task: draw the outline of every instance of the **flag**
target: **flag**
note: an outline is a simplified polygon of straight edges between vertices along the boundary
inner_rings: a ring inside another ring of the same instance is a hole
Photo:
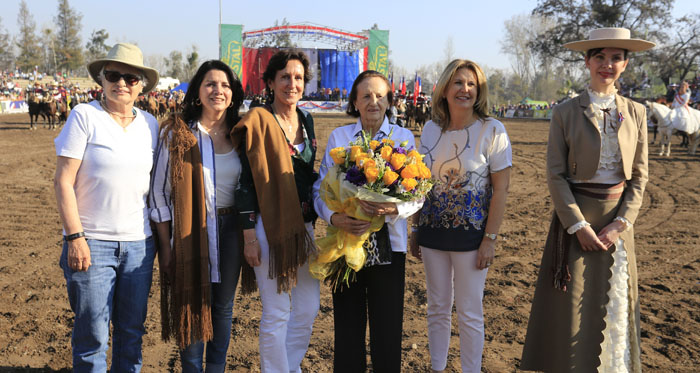
[[[390,77],[391,87],[391,91],[393,95],[393,92],[395,92],[395,87],[393,77],[393,72]]]
[[[436,87],[436,83],[434,82],[432,90],[433,93]]]
[[[414,107],[417,103],[417,99],[420,89],[420,82],[417,73],[415,74],[414,83],[413,101]]]
[[[404,77],[402,75],[401,82],[401,95],[404,95],[405,97],[406,91],[406,86]]]

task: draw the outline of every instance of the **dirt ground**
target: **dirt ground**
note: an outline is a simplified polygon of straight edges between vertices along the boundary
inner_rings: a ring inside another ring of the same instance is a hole
[[[67,299],[64,279],[58,264],[61,240],[61,224],[57,213],[52,183],[55,165],[53,140],[58,133],[44,129],[28,131],[28,114],[0,115],[0,372],[65,372],[71,368],[70,338],[73,318]],[[642,360],[645,372],[700,372],[700,258],[699,254],[700,155],[690,156],[678,147],[679,139],[674,137],[674,149],[670,158],[657,156],[658,146],[650,146],[650,180],[641,213],[635,225],[642,321]],[[544,240],[552,207],[545,183],[544,160],[548,124],[543,121],[505,121],[513,146],[513,171],[508,206],[495,262],[488,275],[484,299],[486,337],[483,365],[484,372],[517,372]],[[422,263],[409,256],[407,263],[403,347],[403,372],[426,372],[430,369],[426,317],[426,296]],[[238,297],[235,302],[232,341],[228,356],[228,369],[237,372],[259,371],[257,336],[261,309],[259,296]],[[180,363],[175,345],[160,341],[159,288],[156,267],[143,346],[144,372],[180,371]],[[301,368],[306,372],[331,372],[333,351],[332,304],[329,290],[323,286],[321,310],[316,320],[310,346]],[[351,121],[343,115],[316,115],[317,136],[322,147],[333,128]],[[448,371],[459,371],[459,346],[454,317]],[[323,224],[318,224],[317,235],[324,234]]]

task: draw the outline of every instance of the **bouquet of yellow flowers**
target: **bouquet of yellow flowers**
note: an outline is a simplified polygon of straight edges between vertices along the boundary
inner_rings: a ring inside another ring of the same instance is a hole
[[[310,265],[310,272],[316,279],[329,281],[334,290],[339,284],[344,283],[348,286],[352,276],[364,266],[367,255],[364,245],[371,233],[379,231],[385,222],[385,216],[368,216],[360,206],[358,200],[377,202],[399,202],[412,201],[424,198],[434,184],[430,170],[423,162],[423,156],[416,149],[406,149],[407,141],[396,146],[390,135],[381,141],[371,140],[370,135],[363,131],[360,137],[353,141],[346,147],[332,148],[329,153],[335,164],[327,173],[321,183],[320,196],[331,211],[344,213],[353,218],[370,222],[370,228],[359,237],[332,226],[327,227],[327,236],[317,241],[318,253]]]

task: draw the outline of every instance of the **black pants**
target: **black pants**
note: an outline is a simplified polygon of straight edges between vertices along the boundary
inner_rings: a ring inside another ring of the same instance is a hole
[[[357,274],[357,282],[351,282],[349,288],[345,287],[333,293],[335,339],[334,372],[358,373],[366,370],[366,352],[365,341],[367,320],[369,315],[370,349],[373,371],[380,373],[401,372],[401,347],[405,277],[405,253],[392,252],[392,264],[386,265],[378,265],[361,269]]]

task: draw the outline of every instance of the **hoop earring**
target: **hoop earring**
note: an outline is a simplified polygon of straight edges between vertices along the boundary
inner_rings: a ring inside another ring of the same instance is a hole
[[[231,100],[229,107],[228,105],[229,108],[233,108],[233,100]]]
[[[194,102],[196,106],[201,106],[202,102],[201,104],[201,101],[199,97],[194,101],[196,102]]]

